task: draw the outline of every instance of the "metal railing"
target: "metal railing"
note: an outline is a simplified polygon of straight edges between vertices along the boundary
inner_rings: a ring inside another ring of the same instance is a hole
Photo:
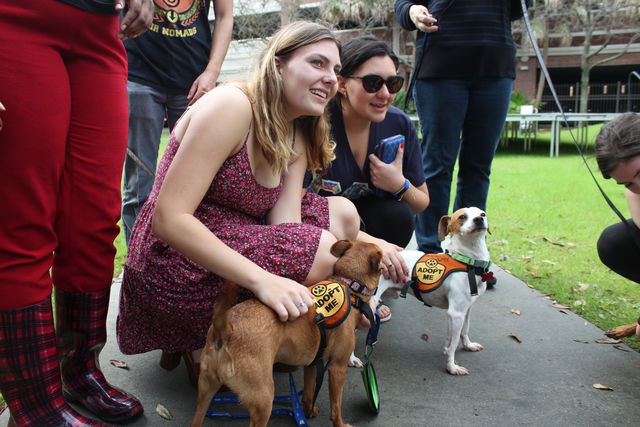
[[[620,81],[612,83],[592,83],[587,90],[589,90],[588,113],[617,113],[629,111],[640,112],[640,73],[633,71],[629,74],[627,83]],[[572,84],[556,84],[555,86],[562,108],[569,113],[576,113],[579,108],[579,95],[581,90],[580,83],[577,82]],[[539,108],[540,112],[557,112],[557,108],[550,92],[547,87],[542,97],[542,104]],[[633,81],[631,77],[636,77],[639,81]]]

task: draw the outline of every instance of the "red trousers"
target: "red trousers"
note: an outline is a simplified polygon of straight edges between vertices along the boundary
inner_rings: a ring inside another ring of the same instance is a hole
[[[118,17],[87,12],[55,0],[0,1],[0,99],[7,111],[0,114],[5,127],[0,132],[0,310],[24,307],[47,298],[53,285],[68,292],[89,292],[105,289],[111,285],[115,252],[113,242],[119,230],[121,172],[127,143],[126,53],[121,41],[116,38],[119,24]]]

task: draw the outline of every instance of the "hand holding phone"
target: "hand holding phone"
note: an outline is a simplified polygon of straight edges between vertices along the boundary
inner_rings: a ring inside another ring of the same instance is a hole
[[[381,160],[386,163],[391,163],[394,161],[397,154],[398,147],[406,141],[404,135],[396,135],[386,138],[382,139],[379,144],[377,144],[374,150],[374,154]]]
[[[395,160],[400,145],[405,143],[405,139],[404,135],[395,135],[381,140],[374,149],[374,153],[383,163],[390,164]],[[376,187],[374,192],[377,197],[385,197],[392,193],[382,190]]]

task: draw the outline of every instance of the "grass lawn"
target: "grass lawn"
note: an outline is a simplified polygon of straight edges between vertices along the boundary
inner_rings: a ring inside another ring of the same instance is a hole
[[[640,313],[640,286],[613,273],[600,263],[596,250],[596,242],[602,229],[618,220],[598,191],[587,169],[572,144],[562,144],[559,158],[548,158],[547,141],[535,145],[532,153],[523,154],[521,146],[499,151],[493,163],[492,183],[488,204],[488,211],[493,235],[489,236],[489,247],[494,261],[514,275],[605,330],[615,326],[635,321]],[[588,163],[605,191],[623,214],[628,215],[622,187],[600,177],[592,154],[587,154]],[[634,337],[626,342],[636,349],[640,349],[640,342]]]
[[[640,286],[616,275],[601,264],[596,253],[596,241],[602,229],[618,220],[599,193],[568,135],[563,132],[559,158],[548,158],[548,136],[540,133],[531,153],[523,153],[522,144],[511,143],[509,147],[499,149],[493,164],[491,189],[488,204],[488,210],[492,234],[488,239],[493,261],[533,287],[546,294],[604,330],[635,321],[640,313]],[[606,181],[599,177],[592,155],[588,155],[588,161],[604,189],[623,214],[628,215],[622,188],[610,180]],[[120,272],[125,250],[122,235],[116,241],[118,252],[116,263],[116,275]],[[640,342],[635,338],[629,338],[627,343],[640,351]],[[599,126],[589,131],[594,136]],[[513,308],[518,308],[518,302],[513,300]]]

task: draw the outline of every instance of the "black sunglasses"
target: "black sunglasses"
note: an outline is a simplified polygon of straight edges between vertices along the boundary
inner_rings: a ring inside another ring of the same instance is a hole
[[[386,80],[381,76],[376,74],[367,74],[369,75],[361,76],[352,75],[348,78],[354,78],[361,79],[363,87],[367,93],[377,93],[382,87],[385,83],[390,94],[394,94],[402,89],[404,82],[404,77],[397,75],[389,76]]]

